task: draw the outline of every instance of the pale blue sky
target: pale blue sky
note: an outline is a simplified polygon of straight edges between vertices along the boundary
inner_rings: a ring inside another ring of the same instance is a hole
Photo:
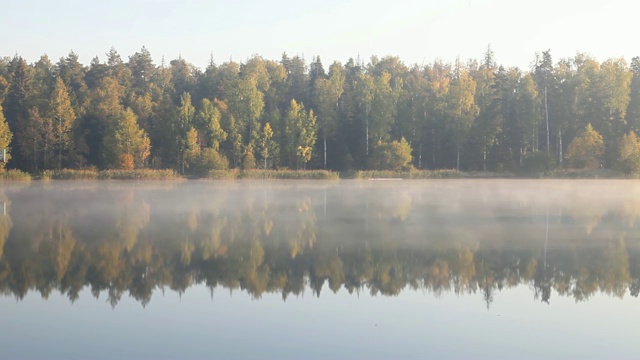
[[[366,60],[372,55],[397,55],[407,64],[430,62],[437,58],[447,61],[482,57],[487,45],[491,45],[500,64],[528,68],[536,53],[550,48],[555,60],[575,55],[577,51],[586,52],[601,60],[612,57],[624,57],[628,60],[639,54],[637,19],[640,0],[441,0],[327,0],[323,1],[265,0],[212,0],[114,0],[110,1],[64,0],[18,0],[4,2],[0,15],[0,56],[12,56],[16,52],[33,63],[45,52],[55,61],[73,49],[85,65],[97,54],[103,62],[106,53],[113,45],[125,59],[143,46],[147,46],[157,63],[164,56],[167,61],[180,56],[199,67],[205,67],[212,53],[216,62],[221,63],[231,58],[240,62],[255,53],[269,59],[280,59],[282,53],[304,55],[307,60],[319,54],[326,66],[335,59],[343,62],[359,55]]]

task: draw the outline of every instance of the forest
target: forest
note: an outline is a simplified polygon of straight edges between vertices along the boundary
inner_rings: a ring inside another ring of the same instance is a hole
[[[635,134],[640,129],[640,57],[634,57],[629,65],[622,57],[600,62],[584,53],[554,62],[550,50],[536,55],[529,70],[499,65],[490,47],[481,59],[408,65],[397,57],[373,57],[366,63],[359,58],[324,65],[318,56],[307,62],[303,57],[284,54],[280,60],[268,60],[256,55],[242,62],[229,61],[217,65],[212,59],[204,71],[181,58],[156,64],[146,47],[125,59],[112,47],[103,61],[97,56],[86,66],[73,51],[55,63],[45,55],[31,65],[20,56],[0,58],[0,149],[7,149],[6,167],[34,173],[52,169],[171,169],[181,174],[204,175],[215,169],[327,169],[339,171],[374,169],[396,170],[419,169],[452,169],[472,171],[541,171],[559,168],[608,168],[630,173],[640,170],[640,143]]]

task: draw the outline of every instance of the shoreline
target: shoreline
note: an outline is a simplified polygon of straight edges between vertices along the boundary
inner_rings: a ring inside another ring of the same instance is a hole
[[[520,174],[508,172],[474,171],[467,172],[449,169],[435,170],[390,171],[380,170],[363,170],[344,172],[325,170],[215,170],[211,171],[205,176],[181,175],[172,170],[163,169],[159,170],[150,169],[128,170],[81,170],[64,169],[60,170],[49,170],[38,173],[28,173],[17,170],[5,170],[0,172],[0,182],[48,181],[67,180],[151,180],[168,181],[203,180],[349,180],[347,179],[374,181],[422,180],[433,179],[622,179],[639,179],[638,174],[631,174],[627,175],[621,172],[609,169],[559,169],[533,174]]]

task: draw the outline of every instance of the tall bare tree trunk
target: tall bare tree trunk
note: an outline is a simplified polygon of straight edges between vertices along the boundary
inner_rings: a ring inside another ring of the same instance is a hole
[[[366,120],[366,154],[368,158],[369,152],[369,122],[368,115],[367,113]]]
[[[545,98],[545,112],[546,128],[547,156],[551,155],[550,154],[550,144],[549,125],[548,105],[547,98],[547,87],[545,86],[544,92]]]
[[[483,147],[483,171],[487,171],[486,160],[487,156],[487,152],[486,147],[487,146]]]
[[[559,159],[559,166],[562,167],[563,163],[563,154],[562,135],[562,131],[560,127],[559,127],[558,131],[559,147],[558,151],[560,152],[558,153]]]
[[[322,168],[326,169],[327,167],[327,148],[326,135],[326,131],[327,130],[323,131],[323,136],[324,154],[324,167]]]
[[[432,165],[434,170],[436,167],[436,157],[435,152],[436,148],[435,141],[435,132],[436,131],[432,130]]]

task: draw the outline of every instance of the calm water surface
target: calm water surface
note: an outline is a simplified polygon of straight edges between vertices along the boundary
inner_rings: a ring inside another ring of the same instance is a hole
[[[593,358],[640,359],[634,320],[640,311],[640,181],[611,181],[445,180],[437,181],[242,182],[58,182],[0,186],[0,359],[328,359],[435,359]]]

